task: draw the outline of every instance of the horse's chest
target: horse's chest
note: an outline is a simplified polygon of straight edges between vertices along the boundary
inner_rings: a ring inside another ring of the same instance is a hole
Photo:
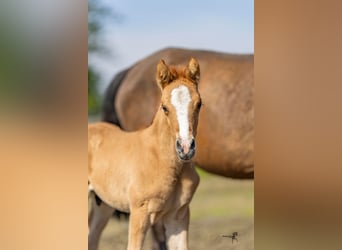
[[[194,188],[193,190],[192,185],[184,185],[184,183],[178,184],[174,191],[167,202],[170,203],[170,207],[172,207],[172,209],[177,209],[189,203],[190,203],[191,200],[194,193]]]
[[[150,216],[152,225],[153,224],[161,218],[168,215],[168,214],[172,214],[177,213],[178,209],[179,210],[186,205],[190,203],[192,196],[193,195],[189,192],[180,193],[175,191],[176,192],[172,192],[170,196],[166,199],[154,198],[150,199],[148,203],[148,211],[151,217]]]
[[[152,198],[149,202],[150,211],[153,212],[159,211],[163,211],[163,213],[170,211],[174,211],[177,210],[185,205],[190,203],[191,200],[195,190],[193,187],[194,186],[198,184],[192,183],[184,183],[184,181],[180,181],[168,192],[164,192],[168,194],[162,198],[156,197]]]

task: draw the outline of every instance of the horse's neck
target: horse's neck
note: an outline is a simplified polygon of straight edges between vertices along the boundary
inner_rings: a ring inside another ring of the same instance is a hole
[[[148,134],[152,139],[153,145],[158,153],[158,156],[164,164],[171,168],[175,168],[176,171],[180,170],[183,164],[179,161],[176,153],[175,146],[175,139],[172,134],[164,114],[160,111],[158,111],[154,119],[152,125],[148,129]]]

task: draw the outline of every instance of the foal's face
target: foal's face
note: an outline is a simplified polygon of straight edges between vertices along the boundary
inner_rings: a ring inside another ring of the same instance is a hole
[[[170,77],[169,83],[161,86],[162,88],[162,95],[160,108],[169,124],[169,127],[175,139],[175,149],[179,158],[184,161],[188,161],[194,156],[196,148],[195,136],[196,136],[199,113],[201,106],[201,100],[197,86],[199,78],[199,67],[197,62],[195,59],[191,59],[188,66],[184,70],[184,72],[180,73],[169,71]],[[158,74],[157,79],[158,81]]]
[[[181,160],[190,160],[194,156],[196,147],[195,137],[197,130],[198,118],[201,105],[201,100],[197,91],[192,87],[181,82],[180,84],[172,84],[167,87],[166,92],[162,97],[162,102],[161,107],[168,122],[172,132],[175,136],[175,147],[178,155]]]

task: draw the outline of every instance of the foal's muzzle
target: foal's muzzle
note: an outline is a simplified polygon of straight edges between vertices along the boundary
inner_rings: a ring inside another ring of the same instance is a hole
[[[196,147],[195,139],[193,138],[192,138],[189,140],[184,140],[179,138],[177,139],[176,140],[176,151],[178,155],[178,157],[182,160],[187,161],[191,159],[194,156]]]

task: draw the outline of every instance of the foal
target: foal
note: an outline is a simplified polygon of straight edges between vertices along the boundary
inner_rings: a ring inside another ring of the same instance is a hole
[[[156,80],[162,92],[161,103],[152,123],[148,128],[134,132],[125,132],[113,125],[105,123],[99,123],[88,126],[88,176],[89,190],[94,192],[99,197],[92,196],[92,208],[88,221],[89,225],[88,250],[97,249],[100,236],[114,209],[130,213],[128,244],[128,250],[142,249],[146,232],[149,227],[153,226],[156,239],[163,246],[162,242],[166,242],[168,249],[188,249],[189,204],[199,183],[199,177],[196,172],[191,161],[196,149],[195,139],[201,102],[198,86],[200,73],[199,65],[196,59],[191,58],[187,66],[183,69],[167,66],[162,59],[157,66]],[[98,202],[99,198],[104,202]]]

